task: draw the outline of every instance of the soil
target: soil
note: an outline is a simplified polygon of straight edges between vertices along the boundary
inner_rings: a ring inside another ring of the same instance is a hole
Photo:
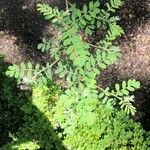
[[[120,17],[119,23],[123,28],[126,34],[116,41],[115,40],[115,44],[119,46],[122,50],[122,56],[118,63],[111,66],[106,70],[102,73],[97,82],[102,85],[113,86],[115,82],[120,82],[125,79],[134,78],[142,82],[142,88],[135,93],[135,105],[137,108],[137,113],[134,119],[137,121],[141,122],[145,130],[150,130],[150,66],[150,5],[149,0],[125,0],[123,6],[117,13]],[[26,0],[22,1],[16,0],[1,0],[0,3],[0,51],[6,55],[6,61],[10,63],[18,63],[30,61],[35,62],[39,62],[42,64],[49,60],[49,57],[45,54],[40,53],[36,48],[42,37],[48,33],[47,24],[42,18],[42,16],[37,13],[35,9],[34,0]],[[65,8],[64,1],[59,0],[55,1],[51,0],[46,0],[43,2],[47,2],[52,5],[56,5],[62,7],[60,8]],[[87,1],[85,0],[81,1],[75,0],[80,6]]]

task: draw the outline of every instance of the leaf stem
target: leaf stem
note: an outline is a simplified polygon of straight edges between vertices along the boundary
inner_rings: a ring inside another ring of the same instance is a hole
[[[90,43],[87,43],[88,45],[92,47],[97,48],[103,49],[103,50],[107,51],[109,50],[99,45],[95,45]]]
[[[116,98],[121,101],[122,101],[122,98],[118,97],[118,96],[111,93],[112,92],[107,92],[102,88],[98,86],[97,87],[98,89],[102,91],[105,95],[110,96],[112,96]]]
[[[68,0],[65,0],[66,10],[67,11],[69,7],[68,6]]]
[[[35,78],[41,73],[50,68],[59,61],[59,59],[55,61],[50,65],[45,68],[44,68],[38,72],[36,76],[33,78]]]

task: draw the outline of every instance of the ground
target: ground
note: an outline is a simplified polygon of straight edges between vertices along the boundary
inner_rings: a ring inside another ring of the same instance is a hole
[[[124,4],[122,8],[117,13],[121,19],[119,22],[126,34],[116,41],[115,40],[115,44],[119,46],[122,50],[122,56],[118,63],[107,68],[98,79],[98,83],[104,85],[113,85],[116,81],[120,82],[125,79],[134,78],[142,82],[142,89],[135,93],[136,99],[135,104],[138,111],[135,117],[135,120],[140,121],[146,130],[150,130],[150,109],[149,111],[150,103],[150,5],[149,0],[124,0]],[[36,48],[42,37],[46,36],[47,32],[52,32],[47,29],[47,24],[43,20],[37,13],[34,8],[34,0],[15,1],[7,0],[1,0],[0,5],[0,23],[1,21],[0,30],[0,51],[6,55],[6,61],[9,63],[18,63],[30,61],[43,63],[50,58],[45,54],[40,53]],[[60,5],[63,9],[64,3],[61,1],[44,0],[51,4]],[[83,1],[79,1],[81,6],[85,0]],[[97,31],[97,36],[99,34]],[[75,1],[78,2],[78,0]]]

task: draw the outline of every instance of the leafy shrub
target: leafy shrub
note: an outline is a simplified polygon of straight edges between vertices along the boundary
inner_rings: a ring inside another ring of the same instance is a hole
[[[61,143],[60,139],[58,138],[56,133],[51,124],[52,115],[50,110],[52,105],[58,96],[59,92],[60,92],[58,88],[55,86],[48,87],[44,86],[40,87],[33,88],[32,95],[32,97],[28,97],[28,99],[20,108],[24,113],[24,123],[21,127],[19,131],[14,135],[13,139],[14,141],[4,146],[2,149],[11,150],[26,150],[24,149],[34,150],[43,148],[48,150],[53,149],[64,149],[64,147]]]
[[[61,145],[60,138],[67,149],[88,149],[86,150],[105,149],[148,149],[149,144],[147,134],[141,127],[139,124],[133,122],[127,114],[135,114],[136,110],[132,103],[135,97],[129,94],[139,88],[141,83],[133,79],[132,80],[124,81],[120,84],[116,83],[114,87],[103,89],[96,84],[96,78],[107,66],[112,64],[118,60],[121,55],[119,48],[113,45],[113,41],[124,33],[122,29],[117,23],[118,17],[114,17],[113,14],[122,4],[122,0],[110,0],[110,2],[106,4],[106,9],[101,8],[99,1],[91,2],[79,10],[74,3],[67,11],[59,11],[58,8],[52,8],[46,4],[38,4],[37,9],[44,15],[46,19],[52,22],[57,29],[57,34],[50,39],[43,39],[43,42],[38,45],[39,50],[48,52],[51,56],[53,63],[47,63],[45,67],[41,67],[39,64],[33,65],[31,63],[18,65],[15,64],[9,67],[6,74],[11,77],[15,77],[20,83],[26,77],[29,84],[37,87],[32,91],[36,93],[31,100],[20,108],[26,113],[24,119],[26,122],[17,134],[25,143],[28,141],[33,142],[24,146],[33,146],[33,149],[66,149]],[[56,78],[56,76],[64,80],[67,86],[61,94],[55,98],[50,96],[57,94],[57,89],[52,90],[45,85],[48,84]],[[105,31],[105,37],[96,41],[90,40],[91,35],[99,28]],[[115,109],[119,104],[121,110]],[[56,133],[59,135],[60,139],[56,139]],[[12,144],[18,146],[15,142],[7,146],[13,146]],[[19,138],[16,142],[20,142]],[[45,116],[44,118],[40,116]]]
[[[21,110],[25,113],[24,117],[25,123],[16,134],[14,137],[14,142],[11,143],[2,148],[5,150],[15,150],[30,149],[28,150],[44,149],[48,150],[53,149],[63,150],[64,149],[82,149],[92,150],[99,149],[103,150],[108,149],[121,149],[128,150],[126,149],[142,150],[140,149],[146,150],[150,146],[149,139],[149,134],[145,132],[142,128],[139,123],[135,123],[124,111],[120,111],[113,109],[108,108],[98,100],[92,99],[84,99],[78,102],[78,104],[73,108],[77,110],[74,112],[70,110],[69,112],[63,110],[66,102],[71,101],[66,99],[65,103],[60,99],[59,100],[59,95],[61,95],[61,91],[57,87],[53,86],[50,87],[42,86],[33,89],[33,93],[32,98],[28,102],[21,106]],[[61,139],[63,143],[59,140]]]
[[[93,150],[97,150],[95,149],[104,150],[108,149],[110,150],[114,150],[118,149],[125,150],[131,149],[138,150],[142,149],[144,150],[148,149],[150,143],[149,142],[146,134],[138,123],[136,123],[132,120],[123,112],[113,111],[105,107],[104,105],[100,104],[98,108],[90,114],[88,111],[86,115],[84,113],[82,117],[81,115],[77,121],[74,131],[75,132],[71,131],[71,134],[67,129],[67,132],[69,132],[65,138],[64,142],[67,147],[70,147],[70,149],[77,149],[84,150],[82,149]],[[82,121],[83,116],[84,120]],[[92,123],[91,125],[91,121],[93,121]]]

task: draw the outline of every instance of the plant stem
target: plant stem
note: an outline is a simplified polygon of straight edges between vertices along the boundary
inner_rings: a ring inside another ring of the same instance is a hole
[[[49,68],[50,68],[60,60],[57,60],[55,61],[50,65],[45,68],[44,68],[38,72],[38,74],[33,78],[36,78],[39,74],[43,72]]]
[[[107,92],[102,88],[98,86],[97,87],[98,89],[102,91],[105,95],[110,96],[112,96],[116,98],[121,101],[122,101],[122,98],[118,97],[118,96],[113,94],[109,92]]]
[[[101,45],[96,46],[98,45],[94,45],[90,43],[87,43],[88,45],[95,48],[99,48],[105,50],[105,51],[109,50],[105,48],[100,46]]]
[[[65,0],[66,10],[67,11],[69,9],[68,4],[68,0]]]

